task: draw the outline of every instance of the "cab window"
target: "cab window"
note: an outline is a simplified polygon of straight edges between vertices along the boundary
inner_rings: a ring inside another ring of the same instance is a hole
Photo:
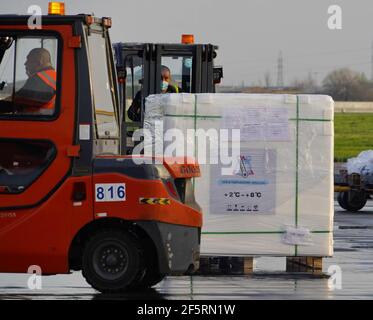
[[[0,152],[0,193],[18,193],[22,192],[37,179],[53,160],[56,154],[56,150],[52,143],[44,141],[40,141],[14,140],[0,139],[0,150],[6,150],[6,152]]]
[[[14,118],[25,116],[51,116],[55,113],[56,107],[57,83],[57,71],[58,41],[56,38],[48,36],[30,36],[8,35],[0,34],[0,117],[3,116]]]
[[[118,124],[115,111],[114,92],[114,85],[110,76],[112,72],[108,58],[109,55],[112,54],[105,38],[101,32],[92,32],[88,37],[88,42],[90,58],[90,64],[93,93],[97,138],[110,138],[119,136]]]
[[[141,109],[143,101],[142,87],[143,85],[143,58],[136,55],[128,55],[125,59],[126,74],[125,91],[125,105],[126,111],[125,113],[127,122],[136,121],[141,121]]]
[[[160,80],[161,92],[176,93],[184,92],[187,93],[191,93],[192,84],[193,62],[193,56],[161,56],[161,78]],[[166,83],[168,83],[168,87],[166,90]]]

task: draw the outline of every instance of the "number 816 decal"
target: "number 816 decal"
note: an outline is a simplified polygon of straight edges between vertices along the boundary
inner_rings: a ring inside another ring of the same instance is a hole
[[[126,190],[125,185],[124,183],[112,184],[108,183],[106,184],[96,184],[95,187],[95,201],[98,202],[123,201],[126,201]]]

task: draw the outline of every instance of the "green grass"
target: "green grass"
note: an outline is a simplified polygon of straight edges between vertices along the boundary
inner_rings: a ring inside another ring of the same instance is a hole
[[[349,158],[357,156],[361,151],[373,149],[373,113],[335,113],[335,119],[334,123],[335,131],[335,161],[345,161]]]

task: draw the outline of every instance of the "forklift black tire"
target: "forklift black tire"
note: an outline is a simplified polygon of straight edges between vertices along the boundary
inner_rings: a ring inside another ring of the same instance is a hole
[[[104,293],[118,293],[132,290],[131,287],[136,286],[144,276],[143,251],[134,238],[130,234],[114,229],[108,229],[95,234],[87,243],[84,250],[83,257],[82,273],[87,282],[95,289]]]
[[[153,287],[164,279],[166,275],[165,274],[161,274],[157,272],[150,269],[148,269],[147,271],[146,269],[145,275],[137,284],[132,287],[133,289],[138,290],[149,288]]]
[[[338,202],[342,208],[348,211],[355,212],[356,212],[362,209],[366,204],[367,200],[367,196],[365,192],[363,191],[348,191],[344,192],[341,192],[338,197]]]
[[[342,209],[347,210],[348,210],[347,208],[347,204],[345,202],[345,197],[342,195],[346,192],[339,192],[337,198],[338,203]]]
[[[154,248],[148,244],[144,243],[143,245],[145,249],[144,259],[145,263],[145,271],[144,275],[133,287],[135,290],[139,290],[153,287],[154,286],[163,280],[166,275],[159,272],[158,265],[158,261],[157,256],[155,252],[155,248]]]

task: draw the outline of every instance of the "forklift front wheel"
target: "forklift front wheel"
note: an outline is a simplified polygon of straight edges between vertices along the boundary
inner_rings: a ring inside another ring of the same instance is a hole
[[[137,290],[142,290],[153,287],[164,279],[166,275],[155,272],[148,268],[142,280],[137,283],[133,288]]]
[[[83,275],[89,284],[98,291],[106,293],[115,293],[125,291],[137,284],[144,275],[143,252],[133,237],[126,233],[116,230],[105,230],[95,235],[88,241],[83,254]]]
[[[166,274],[160,272],[157,265],[158,261],[156,252],[155,248],[148,243],[143,242],[143,246],[145,250],[144,259],[145,266],[145,270],[143,278],[134,285],[133,288],[135,290],[141,290],[153,287],[160,282],[165,278]]]
[[[340,206],[347,211],[356,212],[362,209],[366,204],[367,200],[367,196],[365,192],[366,191],[360,191],[350,190],[352,191],[340,192],[337,199]]]

